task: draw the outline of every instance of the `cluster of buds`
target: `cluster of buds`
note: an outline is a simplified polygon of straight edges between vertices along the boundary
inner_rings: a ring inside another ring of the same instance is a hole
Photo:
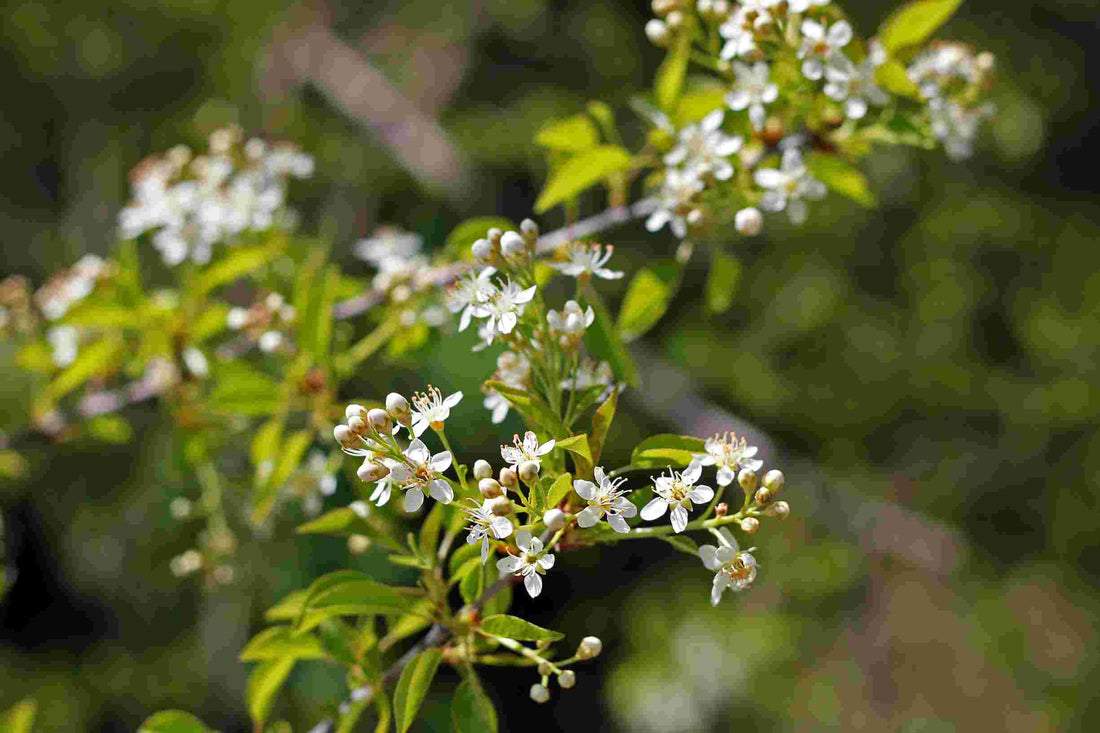
[[[281,294],[273,292],[261,298],[247,308],[239,307],[232,307],[226,316],[226,324],[232,331],[238,331],[265,353],[271,353],[287,347],[287,340],[284,334],[292,327],[297,316],[295,308],[286,302]]]
[[[483,507],[495,517],[506,517],[512,513],[514,508],[512,503],[507,494],[508,490],[514,491],[519,487],[519,481],[517,473],[513,468],[508,466],[501,468],[497,478],[493,478],[493,468],[487,461],[480,459],[474,463],[473,475],[478,484],[478,490],[484,500]]]

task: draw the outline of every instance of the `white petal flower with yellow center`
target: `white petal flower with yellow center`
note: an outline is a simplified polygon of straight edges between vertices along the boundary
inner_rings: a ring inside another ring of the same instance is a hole
[[[853,31],[849,23],[843,20],[835,22],[827,29],[823,24],[807,19],[801,25],[802,42],[798,51],[798,58],[803,59],[802,72],[805,77],[812,80],[818,80],[824,75],[824,63],[835,54],[842,53],[841,49],[853,39]]]
[[[612,255],[614,247],[610,245],[590,244],[578,242],[572,242],[566,252],[567,260],[563,262],[551,262],[550,266],[565,275],[578,278],[586,274],[604,279],[618,279],[623,277],[624,272],[610,270],[604,266]]]
[[[800,151],[794,147],[784,150],[780,169],[758,169],[754,175],[755,182],[763,188],[768,189],[763,195],[760,204],[763,209],[774,212],[780,211],[786,208],[791,222],[795,224],[802,224],[808,215],[805,200],[818,200],[824,197],[827,192],[825,185],[814,177],[804,163]]]
[[[497,561],[497,568],[503,574],[513,574],[523,577],[525,587],[531,598],[535,598],[542,592],[542,580],[540,576],[553,567],[556,557],[551,553],[542,554],[544,548],[541,540],[532,536],[528,530],[521,530],[516,533],[516,542],[520,552],[519,556],[510,555]]]
[[[585,331],[593,322],[595,318],[594,310],[591,305],[584,311],[575,300],[568,300],[561,311],[549,310],[547,314],[547,320],[551,334],[559,335],[563,346],[574,344],[582,338]]]
[[[490,501],[486,500],[480,504],[475,503],[470,507],[463,508],[471,522],[467,528],[468,532],[466,542],[471,545],[481,541],[481,559],[484,566],[488,556],[490,535],[496,539],[504,539],[510,536],[513,530],[513,524],[509,518],[494,515],[489,507]]]
[[[505,280],[489,300],[474,307],[473,315],[480,318],[488,318],[488,340],[490,344],[495,335],[508,335],[514,329],[527,304],[533,299],[537,287],[533,285],[525,289],[510,280]]]
[[[433,455],[422,441],[415,439],[404,452],[408,462],[399,462],[391,468],[390,476],[405,492],[404,507],[407,512],[414,512],[423,505],[425,489],[439,502],[448,504],[454,499],[454,493],[449,483],[440,475],[452,465],[452,454],[446,451]]]
[[[667,169],[661,190],[658,195],[659,201],[658,207],[647,219],[645,224],[647,231],[656,232],[668,224],[675,236],[682,238],[687,235],[688,227],[687,215],[692,209],[692,200],[704,188],[704,184],[695,172],[676,169]]]
[[[734,62],[733,67],[737,80],[734,90],[724,97],[725,104],[733,111],[740,111],[748,109],[748,116],[755,130],[762,129],[765,119],[765,105],[774,102],[778,97],[778,86],[769,80],[770,69],[766,62],[760,61],[751,66],[740,62]]]
[[[494,378],[515,389],[523,389],[527,387],[531,369],[530,362],[522,355],[507,350],[497,357],[497,371]],[[483,388],[485,392],[483,406],[492,412],[491,419],[492,424],[498,424],[504,420],[510,410],[511,404],[505,397],[496,390]]]
[[[681,473],[670,471],[668,476],[660,476],[655,479],[655,491],[657,495],[641,511],[641,518],[649,522],[658,519],[671,509],[671,523],[676,533],[683,532],[688,522],[688,513],[693,504],[705,504],[714,497],[714,490],[704,485],[694,486],[701,474],[701,467],[698,462],[693,462]]]
[[[447,309],[452,313],[461,313],[459,331],[463,331],[468,327],[478,305],[490,301],[497,291],[496,287],[489,278],[497,271],[493,268],[488,266],[475,276],[472,272],[468,273],[449,286],[446,291],[446,301]]]
[[[693,171],[698,175],[710,173],[718,180],[727,180],[732,177],[734,169],[728,158],[739,151],[743,143],[743,138],[724,134],[720,129],[724,118],[724,110],[718,109],[706,115],[698,124],[685,126],[679,134],[678,144],[664,157],[665,164],[670,166],[683,164],[685,168]]]
[[[579,479],[574,481],[573,486],[576,493],[587,501],[587,506],[577,515],[577,521],[580,527],[585,528],[591,527],[598,523],[605,514],[608,525],[616,532],[626,534],[630,529],[625,519],[635,516],[637,512],[636,506],[625,497],[626,491],[619,488],[626,480],[625,478],[612,479],[606,475],[602,467],[595,467],[594,472],[595,482]]]
[[[393,487],[397,483],[393,472],[398,463],[391,459],[383,459],[380,463],[390,469],[391,472],[375,483],[375,487],[368,499],[380,507],[385,505],[389,500],[392,494]]]
[[[740,551],[736,541],[725,527],[717,531],[719,546],[703,545],[699,547],[699,556],[706,568],[716,572],[712,585],[711,598],[712,605],[716,605],[720,602],[723,592],[728,588],[737,591],[745,589],[755,580],[758,567],[755,557],[748,551]]]
[[[540,445],[536,434],[532,431],[527,431],[521,441],[518,435],[514,435],[514,446],[501,446],[501,454],[504,461],[514,468],[520,464],[528,461],[532,461],[541,466],[542,457],[551,451],[555,445],[555,440],[551,439]]]
[[[747,468],[755,471],[761,469],[763,461],[753,458],[759,450],[756,446],[748,446],[744,436],[739,441],[734,433],[723,434],[719,434],[707,439],[704,445],[706,453],[694,456],[694,460],[702,466],[717,466],[717,484],[723,487],[730,485],[735,479],[740,468]]]
[[[413,413],[410,431],[418,439],[429,426],[436,430],[442,429],[445,421],[450,415],[450,409],[456,406],[461,400],[463,396],[463,392],[457,392],[444,398],[439,390],[429,385],[426,393],[416,393],[412,398]]]

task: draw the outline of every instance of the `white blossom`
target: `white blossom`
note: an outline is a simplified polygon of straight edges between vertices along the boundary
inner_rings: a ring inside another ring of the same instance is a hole
[[[819,80],[824,72],[824,62],[828,60],[835,54],[842,53],[841,49],[851,41],[853,34],[850,24],[843,20],[833,23],[828,29],[822,24],[806,18],[801,25],[802,42],[798,51],[798,58],[803,59],[802,72],[805,77],[812,80]]]
[[[830,0],[787,0],[789,13],[804,13],[812,7],[819,7],[829,4]]]
[[[551,262],[550,266],[565,275],[573,277],[580,277],[586,274],[604,279],[618,279],[623,277],[624,272],[610,270],[604,266],[613,254],[613,245],[603,245],[592,243],[572,242],[566,252],[567,260],[563,262]]]
[[[755,31],[774,22],[770,9],[776,6],[780,0],[742,0],[727,21],[720,26],[719,33],[726,41],[720,53],[722,59],[728,60],[738,56],[744,57],[756,49]]]
[[[755,129],[760,130],[763,126],[766,114],[765,105],[775,101],[778,96],[778,86],[769,80],[770,70],[767,62],[759,61],[751,66],[740,62],[733,62],[733,69],[738,80],[734,90],[727,94],[724,99],[727,106],[734,111],[748,110],[749,119]]]
[[[447,308],[452,314],[461,312],[459,330],[463,331],[468,327],[477,305],[487,302],[496,294],[497,288],[489,278],[496,272],[495,268],[489,267],[483,269],[476,275],[470,272],[449,285],[446,291],[446,302]]]
[[[391,468],[390,474],[401,489],[405,490],[404,505],[405,511],[413,512],[420,508],[424,501],[424,490],[427,489],[433,498],[442,503],[449,504],[453,499],[454,493],[449,483],[440,475],[452,465],[452,454],[446,451],[433,455],[422,441],[415,438],[404,452],[407,462],[399,462]]]
[[[694,171],[684,171],[676,169],[666,169],[664,182],[659,195],[659,207],[647,218],[645,226],[648,231],[655,232],[669,224],[674,235],[681,238],[687,236],[687,215],[690,210],[693,198],[704,188],[704,184]]]
[[[531,368],[530,362],[522,355],[506,350],[497,357],[497,371],[495,375],[496,380],[516,389],[522,389],[526,387],[529,379]],[[483,404],[485,408],[491,411],[491,423],[497,424],[503,421],[507,415],[511,406],[509,401],[501,394],[493,389],[486,389]]]
[[[189,347],[183,351],[182,356],[185,365],[192,375],[201,378],[208,376],[209,368],[208,361],[202,351],[194,347]]]
[[[845,114],[848,118],[857,120],[865,117],[869,104],[882,107],[890,101],[889,95],[877,85],[875,76],[877,69],[884,61],[886,57],[872,52],[857,66],[842,53],[836,53],[826,63],[824,73],[826,81],[824,92],[827,96],[836,101],[844,101]]]
[[[488,318],[487,327],[489,333],[488,342],[490,343],[495,336],[510,334],[517,324],[519,316],[523,314],[527,304],[533,299],[536,289],[534,285],[524,289],[510,280],[505,280],[488,301],[479,304],[474,307],[473,315],[479,318]]]
[[[466,540],[467,544],[474,544],[481,541],[481,559],[484,566],[488,556],[490,535],[496,539],[504,539],[511,535],[513,530],[513,524],[507,516],[495,516],[489,507],[490,500],[486,500],[479,504],[475,503],[470,507],[463,508],[471,523],[467,528],[468,532]]]
[[[46,338],[52,348],[51,359],[56,367],[68,367],[76,359],[79,349],[79,330],[71,325],[60,325],[50,328],[46,333]]]
[[[762,187],[767,189],[760,202],[761,207],[769,211],[779,211],[786,208],[791,221],[797,225],[805,221],[807,214],[805,199],[818,200],[826,196],[827,190],[823,183],[814,178],[805,165],[800,150],[792,147],[784,151],[780,169],[758,169],[754,175],[755,182]]]
[[[655,496],[641,511],[642,520],[652,521],[660,518],[671,508],[671,523],[676,533],[683,532],[688,522],[688,512],[694,504],[705,504],[713,498],[715,492],[710,487],[702,485],[694,486],[701,474],[701,467],[697,462],[693,462],[681,473],[670,470],[668,476],[660,476],[655,479]]]
[[[752,584],[756,577],[758,566],[754,556],[749,551],[740,551],[736,541],[725,527],[718,529],[719,546],[703,545],[699,547],[699,555],[706,569],[716,572],[712,585],[711,598],[712,606],[719,603],[726,588],[730,588],[735,591],[740,591]]]
[[[759,450],[756,446],[748,446],[746,439],[742,436],[739,441],[734,433],[723,434],[719,434],[707,439],[704,445],[706,453],[692,457],[702,466],[717,466],[717,484],[726,487],[734,481],[740,468],[747,468],[754,471],[759,470],[763,464],[761,460],[753,458]]]
[[[514,435],[514,446],[501,445],[501,454],[504,461],[514,469],[520,464],[531,460],[541,467],[542,457],[551,451],[555,445],[555,440],[551,439],[540,445],[536,434],[532,431],[526,431],[522,440],[518,435]]]
[[[664,158],[665,164],[671,166],[683,164],[685,168],[691,170],[698,175],[710,173],[718,180],[727,180],[733,175],[734,169],[728,158],[742,148],[743,141],[741,137],[727,135],[721,131],[725,111],[718,109],[708,114],[696,125],[690,125],[681,130],[678,143]]]
[[[542,580],[540,576],[553,567],[556,558],[551,552],[540,555],[543,551],[543,544],[541,540],[535,537],[527,530],[518,530],[516,534],[516,542],[520,552],[519,556],[509,555],[497,561],[497,568],[503,574],[511,574],[523,577],[525,587],[531,598],[535,598],[542,592]]]
[[[582,310],[579,304],[573,300],[569,300],[565,304],[561,312],[554,310],[549,310],[547,314],[547,320],[551,334],[560,334],[562,339],[568,342],[577,341],[582,337],[586,329],[594,322],[595,316],[594,310],[591,305],[586,310]]]
[[[34,299],[45,318],[51,321],[58,320],[68,312],[71,307],[91,294],[98,280],[107,275],[110,265],[104,260],[95,254],[86,254],[71,267],[55,275],[34,293]]]
[[[420,235],[391,226],[381,226],[369,237],[360,240],[355,246],[356,256],[370,263],[383,272],[402,268],[404,262],[419,254],[424,240]]]
[[[602,467],[595,467],[594,472],[595,483],[582,479],[574,480],[573,487],[576,493],[587,502],[587,506],[576,516],[579,527],[586,528],[596,525],[605,514],[609,526],[618,533],[628,533],[630,528],[624,519],[635,516],[637,512],[636,506],[625,497],[626,491],[619,488],[627,480],[623,477],[613,479],[606,475]]]
[[[389,500],[391,496],[393,487],[398,483],[394,474],[394,468],[399,464],[391,459],[384,459],[380,462],[391,470],[390,472],[376,483],[374,489],[367,500],[375,502],[380,507],[385,505]]]
[[[450,409],[457,405],[463,397],[463,393],[459,391],[444,398],[440,390],[429,385],[426,393],[415,393],[411,400],[413,409],[412,424],[409,429],[411,434],[419,438],[429,426],[436,430],[442,429],[444,422],[450,417]]]

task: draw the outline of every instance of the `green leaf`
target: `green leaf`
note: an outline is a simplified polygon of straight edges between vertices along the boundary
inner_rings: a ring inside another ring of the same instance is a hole
[[[342,374],[348,374],[363,361],[371,356],[403,328],[398,318],[388,318],[381,323],[337,358],[335,365],[337,370]]]
[[[379,643],[380,650],[384,651],[392,647],[395,643],[416,633],[426,628],[432,624],[430,616],[432,605],[431,600],[423,599],[416,605],[417,613],[411,613],[400,617],[390,626],[386,635]]]
[[[476,217],[464,221],[457,225],[447,236],[444,247],[446,253],[456,258],[471,258],[470,248],[475,241],[485,237],[490,228],[497,228],[503,231],[518,230],[518,226],[508,219],[500,217]]]
[[[663,110],[670,113],[675,110],[681,91],[686,73],[691,49],[691,33],[686,30],[676,34],[674,45],[669,50],[656,74],[654,88],[656,103]]]
[[[723,313],[731,307],[740,277],[741,271],[740,261],[735,257],[726,253],[715,247],[713,251],[712,261],[706,283],[706,301],[708,310],[712,313]]]
[[[578,154],[568,160],[554,171],[535,204],[534,209],[535,213],[543,213],[554,206],[575,196],[614,173],[628,169],[632,162],[632,155],[622,148],[614,145],[602,145]]]
[[[908,97],[914,99],[920,99],[919,88],[909,77],[904,65],[896,59],[889,59],[876,70],[876,81],[886,90],[896,95]]]
[[[564,473],[557,477],[550,488],[547,499],[547,507],[550,508],[556,507],[569,493],[572,488],[572,475],[569,473]]]
[[[618,315],[617,328],[624,342],[628,343],[642,335],[655,325],[667,310],[676,286],[676,273],[668,267],[644,267],[636,273],[629,286]]]
[[[215,385],[209,396],[209,402],[212,409],[218,413],[230,415],[267,415],[277,412],[281,406],[280,391],[279,385],[267,374],[238,361],[219,364],[214,372]]]
[[[551,434],[560,434],[565,431],[559,416],[549,408],[539,396],[525,390],[514,388],[502,382],[490,380],[483,383],[486,388],[493,389],[505,396],[513,407],[525,417],[529,422]]]
[[[111,369],[122,348],[122,341],[112,338],[105,338],[86,346],[82,346],[75,360],[48,385],[44,392],[45,399],[55,401],[77,388],[93,377]]]
[[[592,431],[589,437],[589,445],[592,455],[592,465],[598,464],[607,435],[616,413],[619,388],[612,388],[611,393],[595,412],[592,421]]]
[[[875,197],[870,188],[866,178],[860,171],[833,155],[811,154],[807,164],[814,176],[820,180],[830,189],[866,207],[873,207],[876,202]]]
[[[298,659],[321,659],[326,656],[324,648],[318,640],[310,634],[295,634],[290,626],[280,625],[262,631],[252,638],[239,654],[239,660],[244,662],[263,661],[286,657],[292,657]]]
[[[592,457],[586,434],[580,434],[563,439],[555,442],[555,447],[566,450],[582,458],[591,465]]]
[[[377,582],[360,572],[345,570],[328,574],[313,582],[302,602],[296,624],[298,632],[307,630],[326,618],[345,615],[396,614],[409,611],[409,600],[395,589]]]
[[[632,453],[631,465],[642,466],[662,466],[673,465],[686,466],[691,462],[693,455],[705,453],[705,440],[693,437],[669,434],[659,434],[644,440],[635,447]]]
[[[296,620],[302,613],[303,604],[308,594],[308,590],[298,590],[289,594],[265,612],[264,616],[267,621],[277,621]]]
[[[269,263],[280,251],[282,247],[265,245],[232,248],[224,258],[209,266],[197,276],[191,287],[191,297],[198,298],[218,286],[228,283]]]
[[[422,554],[429,557],[434,556],[438,545],[439,535],[445,520],[449,517],[450,507],[439,502],[435,502],[424,521],[421,527],[419,535],[419,546]]]
[[[496,733],[498,729],[497,715],[493,704],[484,691],[475,673],[471,670],[457,688],[451,707],[452,715],[452,730],[456,733]]]
[[[556,641],[565,637],[562,633],[540,627],[520,618],[508,615],[501,614],[487,617],[483,620],[480,627],[483,632],[493,635],[520,641]]]
[[[350,508],[346,507],[331,511],[297,528],[296,532],[300,534],[320,534],[345,537],[353,535],[364,535],[391,551],[404,551],[404,547],[397,539],[388,533],[386,525],[370,515],[366,518],[362,517]]]
[[[330,618],[321,623],[318,628],[320,640],[323,650],[340,664],[346,667],[354,666],[358,661],[358,655],[356,651],[358,644],[358,633],[355,628],[340,619]]]
[[[20,701],[0,715],[0,729],[6,733],[31,733],[37,707],[36,702],[29,697]]]
[[[296,658],[292,656],[279,659],[275,659],[261,663],[250,674],[247,685],[246,698],[251,718],[257,727],[261,727],[268,717],[274,704],[276,696],[296,662]]]
[[[488,565],[480,567],[480,558],[478,558],[478,567],[472,570],[462,577],[459,584],[460,594],[464,602],[468,604],[477,600],[488,585],[497,578],[488,571],[496,571],[494,567]],[[475,546],[480,547],[480,542]]]
[[[578,114],[567,118],[556,120],[551,120],[542,126],[536,134],[535,141],[540,146],[554,150],[569,152],[580,152],[596,146],[600,141],[598,130],[587,114]]]
[[[133,435],[133,431],[128,421],[123,417],[116,415],[100,415],[88,421],[87,428],[89,435],[104,442],[116,444],[124,444],[130,441]]]
[[[129,307],[113,303],[91,300],[87,300],[77,305],[64,316],[63,322],[68,325],[89,327],[101,329],[112,328],[124,328],[130,326],[138,326],[140,319],[139,314]]]
[[[270,475],[254,494],[252,520],[253,524],[262,524],[272,509],[278,492],[301,462],[302,458],[312,441],[312,432],[304,429],[291,434],[282,444],[275,467]]]
[[[411,725],[425,697],[442,658],[442,652],[438,649],[427,649],[416,656],[403,670],[394,693],[394,705],[397,733],[405,733]]]
[[[615,115],[611,107],[607,104],[598,100],[593,100],[588,102],[586,108],[588,112],[597,122],[605,138],[612,142],[616,141],[618,135],[615,120]]]
[[[698,122],[709,113],[724,106],[724,96],[728,90],[724,87],[716,85],[709,85],[685,92],[680,98],[674,117],[677,126],[681,127]]]
[[[585,334],[585,342],[594,356],[609,361],[615,376],[633,386],[638,386],[639,377],[637,368],[618,331],[613,326],[613,320],[606,306],[596,290],[589,284],[585,285],[586,299],[596,312],[596,318]]]
[[[950,18],[961,4],[961,0],[914,0],[893,12],[879,29],[878,37],[884,48],[892,55],[899,50],[922,43]]]
[[[187,712],[176,710],[168,710],[155,713],[144,721],[138,729],[138,733],[211,733],[211,729],[204,725],[199,719]]]
[[[698,546],[693,540],[686,536],[681,534],[675,535],[665,535],[660,538],[665,541],[676,549],[692,556],[698,558]]]
[[[461,574],[461,570],[466,567],[467,562],[472,559],[477,558],[480,564],[480,547],[476,544],[464,544],[452,553],[448,565],[448,572],[451,578],[454,578]]]
[[[198,343],[227,329],[227,317],[231,307],[221,303],[212,303],[190,325],[189,329],[190,341]]]

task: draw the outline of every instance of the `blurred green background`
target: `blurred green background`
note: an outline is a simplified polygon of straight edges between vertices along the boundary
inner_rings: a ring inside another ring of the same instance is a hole
[[[646,431],[747,430],[768,464],[785,469],[792,518],[755,536],[762,572],[753,591],[709,608],[709,573],[689,557],[635,543],[563,556],[538,602],[518,601],[517,609],[576,638],[599,634],[607,652],[578,673],[578,687],[538,709],[527,698],[528,678],[488,673],[489,692],[502,705],[506,729],[646,731],[1091,731],[1100,724],[1097,630],[1100,530],[1096,508],[1100,480],[1100,180],[1097,176],[1097,7],[1093,2],[969,0],[942,33],[994,51],[1000,72],[997,116],[972,161],[950,164],[940,152],[886,149],[866,161],[882,203],[868,211],[831,196],[799,230],[774,217],[763,237],[728,244],[743,263],[732,310],[712,317],[699,300],[707,259],[699,252],[670,315],[635,348],[648,368],[606,453],[615,464]],[[527,216],[546,172],[532,138],[542,121],[579,112],[590,98],[614,104],[629,136],[640,133],[625,104],[650,79],[662,55],[644,39],[647,3],[520,0],[315,3],[289,8],[263,0],[87,3],[13,0],[3,4],[0,67],[7,98],[0,114],[2,275],[21,273],[37,283],[86,252],[107,254],[130,168],[145,155],[183,141],[200,150],[209,131],[226,123],[297,141],[317,158],[317,177],[291,194],[307,228],[334,239],[336,256],[349,263],[352,244],[380,223],[400,223],[438,245],[452,225],[472,215]],[[5,564],[19,574],[0,603],[0,710],[29,694],[41,703],[37,731],[132,731],[149,712],[166,707],[188,708],[226,732],[249,730],[243,690],[249,668],[235,657],[271,602],[321,572],[349,566],[394,575],[376,555],[350,556],[341,541],[292,536],[293,510],[268,538],[243,538],[237,583],[210,594],[168,572],[168,559],[194,544],[195,527],[170,518],[171,498],[198,493],[153,405],[129,411],[141,440],[129,446],[23,440],[30,476],[0,484]],[[492,360],[460,340],[409,361],[367,369],[347,396],[436,384],[466,391],[459,452],[490,454],[519,424],[493,431],[475,398]],[[300,664],[276,713],[304,731],[344,692],[337,672]],[[672,252],[674,241],[629,225],[609,234],[620,270]],[[5,344],[0,399],[7,431],[19,426],[22,390]],[[844,2],[859,30],[869,35],[890,10],[890,3]],[[384,107],[352,82],[379,73],[405,101]],[[429,699],[419,730],[447,730],[446,691]],[[354,496],[343,480],[331,507]],[[324,64],[319,47],[352,64]],[[427,135],[410,145],[409,128]]]

